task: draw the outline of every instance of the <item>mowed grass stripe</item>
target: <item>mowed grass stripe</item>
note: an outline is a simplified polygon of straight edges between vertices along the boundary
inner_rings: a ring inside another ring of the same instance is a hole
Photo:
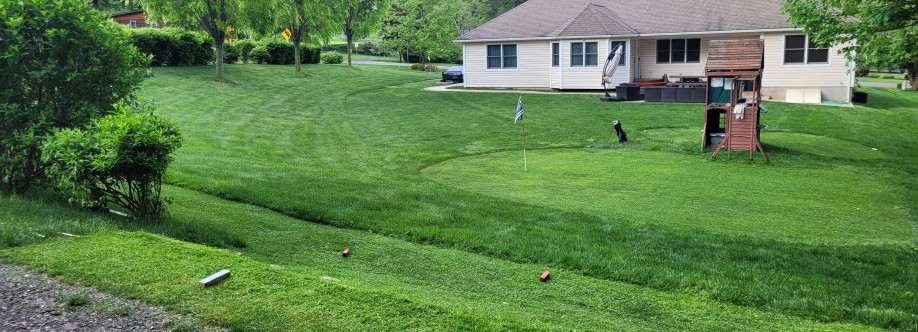
[[[657,291],[632,285],[581,276],[574,271],[551,268],[554,278],[547,283],[537,282],[544,265],[512,263],[465,252],[412,243],[380,235],[308,223],[257,207],[218,199],[200,193],[173,187],[165,192],[176,200],[166,226],[181,221],[192,222],[204,229],[230,229],[247,247],[221,250],[175,241],[139,232],[128,233],[104,230],[77,239],[60,237],[43,243],[0,251],[0,257],[58,275],[69,281],[89,284],[102,289],[196,315],[212,323],[236,329],[278,330],[404,330],[505,330],[707,330],[867,330],[868,326],[816,323],[793,317],[712,301],[703,297]],[[231,269],[233,276],[221,285],[204,290],[196,289],[197,280],[222,268]],[[340,249],[346,246],[354,252],[348,259],[341,258]],[[283,265],[285,270],[269,269],[270,264]],[[338,281],[319,280],[325,275]],[[116,223],[102,229],[118,229]]]
[[[430,76],[401,68],[359,67],[353,71],[340,66],[307,66],[308,77],[294,77],[289,66],[230,66],[227,75],[241,82],[223,86],[227,94],[209,94],[209,68],[162,68],[143,90],[156,99],[162,113],[177,119],[191,134],[168,175],[171,183],[254,204],[306,220],[374,232],[414,241],[461,249],[520,262],[543,262],[564,266],[594,277],[705,295],[718,300],[827,321],[846,321],[901,328],[918,324],[918,303],[903,294],[918,287],[918,282],[909,271],[918,269],[912,245],[897,243],[802,243],[652,225],[643,221],[616,220],[583,211],[571,212],[475,193],[430,181],[419,170],[452,158],[519,149],[519,127],[511,125],[517,95],[421,92]],[[844,169],[882,179],[892,201],[899,200],[915,226],[918,150],[913,149],[918,118],[918,97],[905,91],[872,91],[878,99],[866,107],[842,108],[770,103],[762,122],[780,133],[802,133],[875,147],[890,158],[864,161],[845,156],[846,151],[796,150],[792,143],[773,148],[766,140],[775,169]],[[679,135],[643,136],[656,129],[700,130],[701,112],[698,105],[639,103],[599,104],[594,96],[533,96],[523,97],[527,113],[527,143],[531,149],[584,147],[674,152],[704,160],[711,152],[699,153],[697,140],[666,140]],[[611,120],[622,120],[633,141],[623,145],[612,141]],[[655,200],[664,208],[669,201],[665,194],[634,197],[634,201]],[[616,225],[597,233],[593,227],[570,227],[573,220],[580,225]],[[741,170],[746,161],[718,161]],[[200,116],[185,114],[188,109],[204,109]]]
[[[423,174],[443,183],[491,196],[571,211],[583,211],[608,217],[612,220],[637,224],[650,223],[717,233],[814,242],[862,243],[907,242],[912,239],[911,228],[901,202],[890,198],[891,194],[875,177],[843,170],[779,168],[762,165],[735,165],[672,153],[628,150],[555,149],[529,151],[529,172],[521,172],[521,153],[517,151],[454,159],[423,170]],[[579,227],[579,221],[571,220],[571,228]]]

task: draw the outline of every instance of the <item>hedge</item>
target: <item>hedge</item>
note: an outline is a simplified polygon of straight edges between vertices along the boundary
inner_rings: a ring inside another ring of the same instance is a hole
[[[161,29],[147,28],[129,29],[133,44],[143,53],[153,55],[153,66],[183,66],[204,65],[212,62],[214,58],[214,51],[211,39],[205,35],[176,28],[165,28]]]
[[[251,51],[250,56],[253,62],[264,64],[279,64],[284,65],[293,64],[295,59],[293,43],[277,39],[266,39],[258,42],[256,47]],[[301,44],[301,64],[318,64],[320,61],[321,49],[317,48],[308,48],[305,44]]]

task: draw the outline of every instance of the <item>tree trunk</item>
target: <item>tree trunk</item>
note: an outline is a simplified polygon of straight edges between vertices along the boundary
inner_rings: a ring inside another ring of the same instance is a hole
[[[301,50],[299,41],[294,43],[295,59],[295,70],[296,74],[301,72]]]
[[[905,66],[906,72],[905,76],[906,80],[908,80],[911,85],[911,91],[918,91],[918,62],[913,62]]]
[[[216,57],[215,62],[216,72],[217,78],[220,82],[224,80],[223,55],[223,48],[224,40],[221,38],[215,40],[214,44]]]
[[[347,55],[348,67],[352,67],[352,59],[351,55],[352,51],[352,41],[353,31],[349,29],[346,29],[345,34],[346,34],[347,44]]]

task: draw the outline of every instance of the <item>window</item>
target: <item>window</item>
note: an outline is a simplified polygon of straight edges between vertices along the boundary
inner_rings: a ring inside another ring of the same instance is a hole
[[[597,66],[598,62],[598,42],[586,42],[585,63],[586,66]]]
[[[624,66],[626,61],[627,49],[626,50],[627,44],[623,41],[612,41],[611,44],[610,52],[615,51],[616,47],[620,45],[622,46],[622,55],[619,61],[619,66]]]
[[[828,48],[816,44],[805,35],[785,35],[784,64],[809,64],[828,63]]]
[[[552,66],[555,67],[559,66],[560,62],[560,43],[552,43]]]
[[[517,67],[517,45],[513,44],[506,45],[487,45],[487,69],[512,69]]]
[[[571,43],[571,67],[578,66],[583,66],[583,43]]]
[[[670,40],[657,40],[657,63],[670,63]]]
[[[657,63],[695,63],[700,62],[701,48],[701,39],[665,39],[657,40]]]
[[[137,28],[137,22],[134,20],[130,20],[129,23],[130,27],[133,28]]]
[[[586,66],[597,66],[598,62],[598,42],[573,42],[571,45],[571,67]]]

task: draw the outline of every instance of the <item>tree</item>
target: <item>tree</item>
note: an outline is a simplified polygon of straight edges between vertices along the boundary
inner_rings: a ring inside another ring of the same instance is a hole
[[[443,59],[447,61],[460,61],[461,49],[454,41],[459,35],[460,28],[472,20],[466,3],[458,0],[397,0],[385,21],[382,33],[386,46],[391,47],[404,47],[409,54],[413,52],[422,63],[426,63],[428,57]]]
[[[389,0],[339,0],[339,7],[344,17],[343,24],[343,31],[346,37],[347,49],[347,58],[348,66],[352,67],[352,51],[353,39],[355,36],[359,38],[368,36],[379,28],[380,22],[387,12],[389,7]]]
[[[224,77],[224,70],[223,47],[226,36],[226,32],[229,27],[237,24],[241,10],[240,5],[240,0],[140,0],[143,8],[155,17],[163,17],[168,24],[193,29],[203,30],[208,33],[213,40],[216,57],[215,63],[217,79],[222,81]]]
[[[828,45],[848,44],[843,49],[849,60],[869,66],[888,67],[898,67],[906,70],[906,77],[911,83],[913,90],[918,90],[918,0],[787,0],[784,11],[789,15],[790,22],[803,28],[817,43]]]
[[[258,0],[250,0],[246,2],[246,11],[243,18],[251,29],[263,35],[273,34],[280,30],[288,29],[292,32],[289,41],[293,43],[295,69],[296,73],[301,73],[302,54],[301,43],[316,44],[320,41],[328,39],[334,33],[337,17],[332,13],[333,0],[276,0],[272,1]]]
[[[0,0],[0,54],[0,188],[9,191],[24,192],[43,177],[45,164],[41,162],[40,145],[57,128],[72,128],[82,126],[99,117],[114,112],[113,104],[133,92],[149,72],[150,57],[141,53],[132,44],[126,31],[82,0]]]

